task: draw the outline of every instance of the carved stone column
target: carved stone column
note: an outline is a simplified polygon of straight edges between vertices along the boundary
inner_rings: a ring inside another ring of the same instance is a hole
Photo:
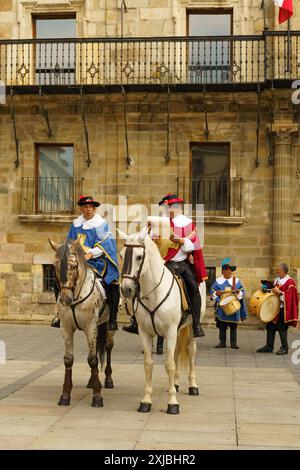
[[[290,123],[275,122],[272,127],[273,140],[274,146],[274,162],[273,185],[273,191],[271,203],[272,226],[271,229],[271,270],[273,271],[279,263],[284,262],[290,265],[291,256],[290,249],[290,234],[292,218],[293,194],[293,179],[295,175],[293,175],[293,156],[291,147],[293,136],[297,133],[298,129],[297,125]]]

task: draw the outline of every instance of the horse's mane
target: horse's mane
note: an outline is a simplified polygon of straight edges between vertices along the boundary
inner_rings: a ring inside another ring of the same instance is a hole
[[[147,236],[145,239],[145,246],[149,251],[149,255],[151,259],[151,260],[155,260],[158,263],[163,264],[164,262],[164,260],[162,258],[158,248],[154,241],[152,240],[150,236]]]
[[[60,271],[61,281],[63,282],[67,282],[67,277],[68,259],[71,253],[70,247],[71,248],[72,246],[72,251],[86,267],[88,265],[84,256],[84,251],[80,244],[79,243],[75,245],[70,241],[66,241],[65,243],[58,248],[57,253],[58,256],[61,261],[60,267]]]
[[[70,245],[67,243],[65,243],[59,247],[57,251],[57,254],[61,262],[60,265],[60,271],[61,281],[63,282],[67,282],[67,274],[68,260],[70,253]]]

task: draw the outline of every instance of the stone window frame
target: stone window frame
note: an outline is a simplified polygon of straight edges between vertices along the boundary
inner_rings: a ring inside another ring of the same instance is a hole
[[[86,0],[62,0],[54,2],[50,0],[45,1],[42,3],[36,0],[21,0],[18,6],[18,11],[17,15],[18,19],[18,35],[20,39],[33,39],[33,30],[32,17],[46,14],[61,15],[69,13],[74,13],[76,16],[76,31],[77,37],[86,37]]]
[[[69,178],[75,179],[76,170],[75,157],[75,147],[74,142],[68,142],[60,143],[56,142],[34,142],[34,155],[35,167],[34,171],[35,175],[34,176],[36,181],[36,185],[34,197],[35,197],[34,204],[35,205],[34,210],[36,215],[40,214],[48,216],[52,214],[59,215],[73,215],[73,212],[63,211],[65,210],[60,210],[54,211],[50,213],[46,210],[42,210],[39,206],[39,197],[40,189],[39,175],[40,155],[39,151],[40,147],[46,147],[50,148],[57,147],[68,147],[72,148],[73,152],[72,156],[73,158],[73,175]]]
[[[189,174],[189,178],[193,177],[192,176],[191,170],[192,148],[192,144],[198,143],[203,145],[204,144],[229,144],[229,178],[237,177],[237,162],[233,151],[234,137],[231,138],[226,140],[216,140],[207,142],[201,139],[190,139],[189,144],[190,148],[189,153],[189,165],[190,169]],[[241,216],[229,215],[204,215],[204,221],[205,225],[214,225],[237,226],[242,225],[246,222],[246,218],[243,213],[243,199],[242,201],[241,212]]]

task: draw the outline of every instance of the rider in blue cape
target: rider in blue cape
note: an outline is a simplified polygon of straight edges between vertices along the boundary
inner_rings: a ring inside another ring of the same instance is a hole
[[[87,262],[104,281],[110,307],[109,330],[117,330],[117,315],[120,295],[119,290],[119,277],[116,242],[109,230],[108,223],[94,210],[101,204],[93,199],[91,196],[81,196],[77,204],[80,207],[81,215],[73,221],[67,236],[67,240],[74,241],[79,240],[84,251]],[[53,326],[56,326],[57,321],[55,318]]]

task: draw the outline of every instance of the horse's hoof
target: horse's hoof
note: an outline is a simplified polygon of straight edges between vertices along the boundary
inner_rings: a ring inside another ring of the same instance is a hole
[[[90,388],[89,389],[93,388],[92,383],[92,382],[91,378],[90,378],[86,386],[86,388]]]
[[[108,389],[110,389],[114,388],[114,384],[112,379],[107,379],[106,377],[104,387]]]
[[[138,412],[146,413],[151,411],[151,408],[152,404],[150,403],[142,403],[141,401],[139,408],[138,407]]]
[[[103,398],[101,397],[93,397],[92,403],[91,406],[94,407],[103,407]]]
[[[199,394],[199,392],[198,387],[189,387],[189,395],[194,396],[200,395]]]
[[[179,392],[179,385],[175,384],[175,388],[177,393]]]
[[[167,414],[171,414],[176,415],[174,414],[179,414],[179,404],[168,404],[168,407],[166,412]]]
[[[63,395],[61,395],[61,396],[58,403],[59,406],[69,406],[70,404],[70,397],[67,397]]]

